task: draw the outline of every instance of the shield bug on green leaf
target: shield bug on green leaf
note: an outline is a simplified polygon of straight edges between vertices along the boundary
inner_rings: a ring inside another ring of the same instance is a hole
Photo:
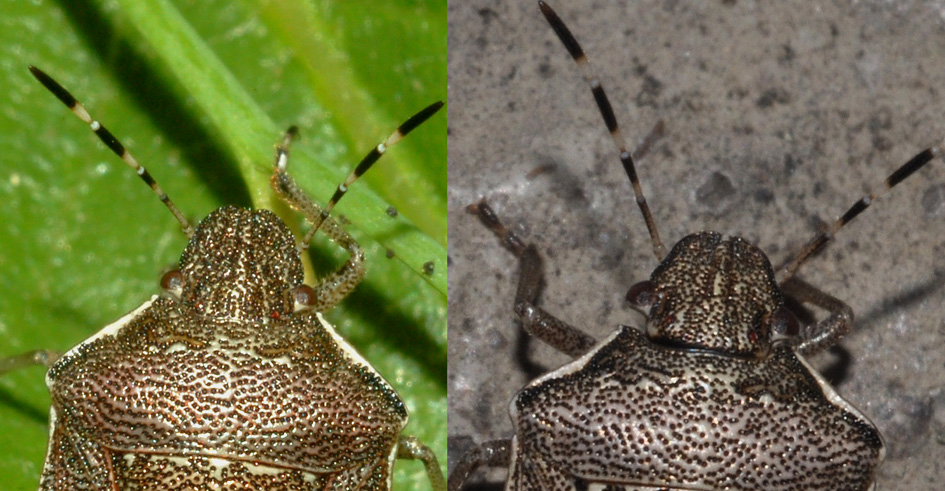
[[[445,487],[434,453],[417,439],[400,434],[407,421],[406,407],[391,385],[341,337],[321,315],[346,297],[360,282],[365,274],[363,249],[329,214],[348,188],[393,145],[443,107],[440,101],[418,112],[361,160],[323,208],[311,201],[287,173],[289,144],[298,131],[292,126],[277,149],[271,185],[283,202],[301,212],[312,226],[299,243],[285,223],[272,212],[227,206],[212,212],[194,228],[158,184],[117,139],[65,89],[42,71],[30,66],[31,74],[87,124],[103,143],[132,168],[170,210],[190,240],[177,267],[162,276],[162,293],[65,353],[44,350],[0,359],[0,374],[34,363],[49,366],[46,379],[52,398],[49,445],[40,484],[41,490],[80,489],[327,489],[390,489],[394,461],[401,458],[422,460],[433,489]],[[301,253],[319,230],[351,256],[341,268],[310,286],[305,284]]]
[[[724,352],[734,360],[739,357],[741,341],[729,336],[714,339],[719,332],[713,330],[710,339],[691,338],[685,335],[720,324],[702,320],[695,314],[720,315],[726,322],[734,322],[737,318],[724,309],[712,308],[718,300],[707,300],[688,294],[696,291],[712,293],[712,285],[720,287],[732,286],[737,292],[744,283],[734,281],[704,282],[709,278],[721,278],[725,275],[712,275],[708,269],[681,267],[692,263],[707,265],[712,261],[694,261],[686,252],[712,252],[717,255],[719,266],[735,264],[734,258],[744,259],[746,264],[758,265],[748,268],[753,272],[728,270],[743,280],[752,277],[760,278],[758,293],[776,283],[767,259],[758,262],[758,250],[747,241],[710,234],[696,234],[680,241],[668,256],[663,252],[656,252],[657,259],[667,258],[653,275],[652,282],[660,287],[644,284],[631,290],[628,296],[636,307],[645,309],[647,338],[655,345],[682,353],[677,359],[666,359],[666,352],[656,357],[647,347],[635,346],[628,339],[640,333],[633,328],[624,328],[601,341],[605,337],[590,338],[561,326],[561,322],[548,316],[532,303],[543,280],[549,280],[543,297],[558,297],[560,288],[566,291],[579,290],[584,294],[567,295],[563,304],[548,310],[554,314],[567,312],[562,318],[579,327],[593,329],[612,307],[619,295],[604,282],[579,281],[581,275],[595,277],[580,269],[598,260],[605,264],[593,264],[605,280],[609,268],[617,277],[624,267],[617,260],[633,256],[637,251],[625,251],[627,247],[637,246],[649,253],[648,264],[652,263],[651,247],[643,248],[639,236],[612,232],[624,226],[622,218],[626,211],[624,206],[607,215],[607,223],[575,220],[570,212],[573,208],[596,207],[601,193],[615,194],[614,189],[608,188],[586,190],[569,175],[558,170],[558,177],[551,181],[560,188],[553,190],[564,203],[559,206],[563,213],[548,212],[545,201],[535,205],[545,210],[544,217],[536,217],[523,224],[519,219],[506,220],[507,229],[483,204],[472,210],[503,238],[503,245],[521,254],[519,281],[516,293],[515,314],[533,332],[538,330],[540,338],[577,360],[534,380],[514,399],[512,411],[517,441],[484,445],[472,460],[461,460],[451,475],[450,488],[457,489],[464,471],[463,466],[471,462],[501,463],[504,458],[512,464],[507,483],[507,489],[659,489],[667,488],[700,489],[821,489],[828,485],[861,490],[875,481],[876,467],[882,455],[878,432],[860,412],[838,397],[821,376],[802,363],[789,377],[761,377],[784,384],[737,384],[734,378],[728,388],[736,388],[744,395],[752,395],[760,400],[771,398],[787,403],[781,409],[789,409],[793,403],[804,416],[812,416],[809,420],[810,429],[817,425],[820,438],[827,440],[834,433],[833,447],[805,454],[800,451],[801,446],[779,453],[777,447],[799,441],[798,435],[808,430],[799,428],[783,440],[761,443],[762,447],[770,446],[772,453],[766,455],[774,462],[755,459],[763,468],[737,467],[743,480],[724,476],[719,470],[727,467],[724,460],[715,460],[726,451],[739,452],[739,442],[730,441],[719,454],[711,455],[711,448],[720,448],[715,434],[691,431],[691,426],[699,426],[700,414],[683,410],[690,401],[679,399],[680,414],[660,410],[660,403],[672,404],[673,399],[659,399],[658,389],[676,384],[681,388],[696,379],[687,379],[678,364],[701,362],[705,369],[694,367],[691,373],[712,376],[723,363],[706,366],[712,360],[701,357],[707,352]],[[461,434],[452,425],[456,414],[473,420],[472,414],[490,415],[477,420],[489,425],[492,407],[486,397],[479,396],[475,402],[461,407],[452,396],[469,390],[476,399],[476,386],[468,383],[469,373],[451,363],[455,352],[474,360],[477,348],[466,345],[454,346],[453,339],[473,339],[477,334],[472,327],[479,324],[496,331],[507,328],[511,316],[509,294],[504,302],[487,300],[482,286],[453,270],[451,275],[465,285],[475,285],[465,289],[451,282],[451,307],[478,298],[479,312],[483,311],[482,305],[496,306],[503,305],[509,314],[503,318],[481,313],[465,316],[451,314],[450,337],[451,378],[451,435]],[[828,313],[822,317],[835,319],[819,326],[827,328],[822,333],[837,333],[836,325],[844,324],[845,308],[836,308],[831,296],[812,293],[817,290],[801,287],[799,278],[793,276],[794,266],[786,265],[777,279],[782,280],[776,296],[787,290],[797,300],[809,302],[817,298]],[[528,206],[516,206],[519,192],[529,194],[529,187],[538,185],[507,178],[492,187],[482,183],[478,193],[487,197],[503,215],[531,214],[520,210]],[[760,326],[767,325],[770,332],[779,334],[768,339],[776,352],[788,346],[799,353],[797,360],[804,360],[802,356],[837,340],[829,338],[821,344],[789,341],[782,334],[794,331],[774,307]],[[478,352],[480,365],[489,367],[486,376],[495,379],[494,373],[502,370],[488,361],[489,352],[517,352],[515,337],[490,334],[488,328]],[[646,63],[634,60],[630,63],[646,81],[637,103],[642,104],[651,103],[661,92],[670,90],[660,85],[657,73],[646,71]],[[892,175],[878,192],[896,183],[940,152],[937,146],[920,153]],[[514,84],[509,82],[532,68],[541,77],[548,78],[556,65],[544,61],[541,56],[527,55],[538,60],[537,67],[519,66],[504,79],[502,89],[514,92]],[[523,226],[544,256],[553,258],[545,261],[548,277],[536,272],[535,260],[524,240],[515,240],[509,229],[519,232]],[[790,423],[776,418],[758,419],[758,425],[749,430],[743,441],[762,435],[765,428],[777,430],[787,429]],[[814,459],[832,459],[839,466],[836,475],[822,469],[805,477],[805,459],[812,454]],[[535,142],[533,148],[544,160],[542,164],[555,166],[560,151],[548,149],[553,143],[544,143],[540,138],[530,135]],[[594,259],[592,250],[613,243],[622,249],[616,258]],[[859,202],[846,214],[844,220],[829,227],[830,234],[821,236],[815,244],[832,234],[839,225],[853,216],[872,201],[872,196]],[[561,106],[563,98],[550,96],[534,83],[527,83],[527,91],[537,93],[548,105]],[[713,193],[706,193],[696,199],[732,200],[734,191],[729,181],[729,186],[715,185],[721,197],[713,198]],[[738,179],[775,178],[763,172],[752,172],[744,161],[738,168]],[[739,407],[716,408],[712,417],[737,419]],[[490,270],[485,276],[502,277],[489,268],[484,268],[481,261],[507,263],[501,258],[492,259],[490,251],[471,267]],[[713,397],[725,397],[725,391],[707,382],[703,387],[709,404]],[[706,447],[710,462],[701,462],[697,454],[686,454],[685,449],[701,445]],[[476,175],[487,175],[488,160],[473,154],[472,159],[477,165]],[[456,253],[456,238],[451,234],[451,256],[454,265],[475,255],[462,256]],[[740,201],[735,195],[733,206],[741,206],[751,212],[755,205],[748,196]],[[570,52],[581,62],[576,43],[570,36],[563,36]],[[652,377],[634,386],[636,376],[652,367]],[[800,409],[808,394],[817,394],[816,403],[805,410]],[[634,411],[644,411],[651,408],[650,419],[633,419]],[[616,124],[611,112],[603,109],[609,128],[616,131]],[[535,107],[529,99],[516,105],[524,113]],[[516,155],[505,155],[501,161],[503,166],[511,168],[508,162],[518,162]],[[757,104],[762,107],[770,107],[772,97],[758,97]],[[662,327],[695,327],[694,331],[675,332],[672,328],[665,332]],[[702,99],[679,97],[680,104],[698,104]],[[584,304],[602,304],[603,314],[585,308]],[[568,141],[570,134],[558,132],[550,139]],[[552,125],[548,116],[528,120],[542,122],[539,126]],[[814,424],[833,416],[837,426]],[[682,285],[666,288],[667,277],[680,281]],[[673,221],[684,213],[677,207],[663,205],[672,208]],[[659,323],[667,319],[690,321],[694,324]],[[595,86],[595,99],[603,105],[603,92]],[[906,160],[913,151],[906,150],[904,154],[887,158]],[[650,158],[654,162],[651,172],[662,172],[657,158]],[[571,254],[572,249],[578,252],[568,257],[576,259],[576,263],[562,261],[561,257]],[[668,454],[677,459],[666,466],[660,466]],[[459,134],[465,129],[461,122],[455,122],[454,131]],[[591,315],[572,315],[568,307],[579,312],[590,310]],[[644,390],[647,383],[655,393],[649,400]],[[687,39],[677,30],[672,30],[673,39]],[[552,22],[560,36],[565,29],[562,24]],[[595,80],[594,73],[588,71],[585,64],[583,72],[591,80]],[[762,339],[748,329],[746,339]],[[682,305],[696,307],[689,311],[672,308]],[[731,345],[721,349],[715,343],[723,340]],[[486,241],[474,242],[473,248],[482,249]],[[451,449],[459,447],[459,440],[451,438]],[[738,374],[736,370],[724,369],[728,377]],[[675,184],[688,182],[677,174]],[[538,370],[526,364],[524,373]],[[637,423],[640,428],[630,431],[631,422]],[[807,331],[805,326],[801,332],[805,336],[818,329]],[[837,431],[845,431],[844,437],[836,438]],[[665,219],[646,221],[665,224]],[[858,446],[861,451],[851,451],[850,446]],[[623,23],[624,28],[633,29],[632,24]],[[734,296],[730,299],[735,302],[744,297]],[[510,132],[502,132],[502,138],[508,138]],[[673,153],[668,149],[662,157],[667,157]],[[474,420],[468,427],[478,429]],[[513,125],[527,124],[517,119]],[[664,200],[676,204],[678,198]],[[644,203],[639,194],[636,203]],[[512,377],[500,377],[497,383]],[[765,358],[771,361],[782,355]],[[559,234],[555,226],[566,231]],[[460,78],[453,76],[458,87]],[[817,247],[811,247],[800,258]],[[660,29],[667,29],[663,25],[655,24]],[[590,242],[581,244],[581,237]],[[489,93],[480,88],[477,93]],[[627,348],[635,352],[627,355]],[[774,99],[780,98],[773,90]],[[658,203],[662,196],[656,193]],[[792,249],[801,249],[797,243]],[[782,250],[778,256],[787,256]],[[867,319],[873,311],[867,310]],[[693,110],[704,109],[696,105]],[[509,199],[505,194],[517,196]],[[874,258],[878,263],[885,259]],[[547,229],[544,222],[551,222]],[[710,422],[705,428],[713,428]],[[694,256],[704,258],[701,253]]]
[[[9,97],[0,125],[4,127],[3,154],[24,156],[0,163],[0,195],[6,204],[0,226],[0,260],[5,270],[0,286],[1,357],[42,346],[65,351],[151,296],[164,269],[176,263],[187,241],[161,205],[135,183],[136,178],[45,92],[24,67],[31,62],[48,69],[113,129],[158,179],[193,223],[224,204],[273,209],[295,230],[304,221],[274,197],[269,186],[273,148],[288,123],[299,123],[302,139],[293,145],[291,174],[311,196],[323,203],[359,157],[417,109],[446,95],[446,8],[437,2],[391,2],[383,9],[301,2],[266,3],[134,1],[8,4],[1,9],[12,22],[0,44],[12,49],[0,82]],[[353,294],[326,314],[326,318],[396,388],[411,414],[406,431],[431,446],[445,466],[446,275],[422,276],[422,263],[431,259],[445,266],[446,115],[437,115],[399,144],[353,188],[335,212],[365,249],[368,273]],[[40,366],[0,376],[0,469],[5,489],[36,489],[46,450],[49,398]],[[309,255],[317,278],[345,262],[345,252],[317,233]],[[394,480],[397,489],[426,489],[428,480],[421,464],[397,463]],[[392,204],[402,213],[394,220],[382,213]],[[397,250],[395,260],[384,260],[384,246]]]

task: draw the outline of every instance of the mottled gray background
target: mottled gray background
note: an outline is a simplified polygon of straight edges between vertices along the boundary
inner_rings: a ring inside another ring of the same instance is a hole
[[[667,246],[691,231],[706,229],[742,236],[762,247],[777,264],[807,241],[823,220],[832,220],[898,165],[945,135],[945,10],[944,1],[764,2],[734,0],[705,2],[657,1],[576,1],[552,3],[583,44],[609,94],[632,146],[662,119],[666,134],[640,165],[642,183]],[[462,208],[486,196],[499,214],[548,258],[543,307],[601,339],[619,323],[639,325],[640,316],[623,305],[624,291],[656,267],[641,218],[586,84],[532,1],[449,1],[449,403],[450,465],[469,443],[510,436],[507,402],[531,378],[568,360],[539,343],[530,343],[523,358],[517,322],[512,314],[516,261]],[[867,414],[885,434],[889,455],[879,477],[883,489],[936,489],[945,479],[945,177],[942,161],[936,161],[855,220],[824,253],[803,267],[800,276],[849,302],[858,316],[854,332],[841,343],[849,359],[845,370],[831,372],[839,392]],[[811,360],[821,368],[843,359],[836,353],[824,353]],[[505,474],[501,470],[487,476],[494,483]]]

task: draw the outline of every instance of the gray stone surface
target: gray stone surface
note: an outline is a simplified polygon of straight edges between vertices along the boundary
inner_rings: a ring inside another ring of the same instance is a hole
[[[552,3],[581,41],[610,96],[632,147],[661,120],[666,134],[639,164],[644,189],[667,247],[691,231],[708,230],[742,236],[762,247],[777,265],[815,234],[821,221],[832,220],[901,163],[945,136],[945,1],[772,2],[577,1]],[[463,207],[485,196],[504,220],[545,255],[547,279],[541,305],[600,339],[620,324],[639,325],[642,317],[622,304],[626,289],[656,267],[643,222],[586,84],[532,1],[449,1],[449,424],[451,465],[469,443],[511,436],[507,405],[518,389],[537,374],[569,361],[536,341],[520,352],[519,326],[511,310],[518,265]],[[882,489],[937,489],[945,478],[945,172],[939,160],[875,204],[841,233],[836,242],[802,268],[799,276],[847,301],[857,314],[855,329],[841,344],[850,359],[845,371],[833,374],[838,391],[868,415],[882,430],[890,452],[878,478]],[[843,357],[825,352],[811,362],[827,367]],[[485,477],[495,483],[505,474],[500,470]]]

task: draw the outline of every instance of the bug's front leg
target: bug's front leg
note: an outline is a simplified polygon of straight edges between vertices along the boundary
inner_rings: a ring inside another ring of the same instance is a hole
[[[402,140],[405,136],[440,110],[444,104],[441,100],[429,105],[406,120],[383,141],[366,154],[341,183],[325,206],[318,205],[300,188],[287,172],[289,145],[298,133],[298,127],[292,126],[287,130],[281,143],[277,147],[271,184],[276,193],[289,205],[303,214],[313,226],[301,240],[299,246],[303,249],[307,248],[314,234],[320,230],[332,241],[346,250],[350,256],[349,260],[339,269],[313,286],[315,300],[313,310],[321,313],[331,308],[347,296],[362,280],[365,274],[364,253],[361,247],[349,233],[335,220],[329,215],[335,206],[345,195],[349,187],[356,181],[384,155],[388,148]]]
[[[345,249],[349,254],[350,258],[341,268],[319,281],[313,288],[315,294],[314,311],[323,312],[331,308],[347,296],[363,279],[365,272],[363,251],[355,239],[330,216],[326,210],[308,197],[287,172],[288,154],[289,144],[297,134],[296,127],[289,127],[281,144],[277,147],[272,182],[273,188],[285,202],[300,212],[313,224],[318,224],[318,229],[327,235],[329,239]],[[307,241],[303,239],[302,247],[307,247]]]
[[[424,466],[433,491],[448,491],[436,456],[432,450],[415,437],[404,435],[400,435],[396,457],[399,459],[414,460],[420,460]]]
[[[536,248],[530,244],[526,244],[510,230],[503,225],[489,205],[485,200],[467,207],[467,212],[477,216],[483,224],[499,238],[503,246],[520,259],[520,274],[514,309],[527,332],[562,352],[573,357],[578,357],[592,348],[597,343],[594,338],[548,313],[535,304],[543,279],[543,268],[542,259]]]
[[[801,329],[800,335],[801,341],[796,350],[806,356],[822,351],[836,344],[841,338],[852,330],[854,314],[851,307],[841,300],[796,277],[790,277],[779,286],[784,294],[802,303],[814,305],[829,312],[828,317]]]
[[[473,472],[482,467],[508,467],[511,459],[511,441],[506,439],[485,442],[476,446],[465,453],[450,474],[447,486],[447,491],[459,491]]]

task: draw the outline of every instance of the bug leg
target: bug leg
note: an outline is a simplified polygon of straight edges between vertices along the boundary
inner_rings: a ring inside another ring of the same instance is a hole
[[[293,126],[288,129],[281,143],[277,148],[273,174],[271,180],[273,188],[286,203],[303,214],[309,222],[321,224],[319,229],[325,233],[329,239],[348,251],[350,258],[343,266],[314,285],[315,296],[314,311],[322,312],[331,308],[348,295],[360,282],[365,274],[364,265],[364,254],[359,244],[331,217],[325,214],[322,207],[310,199],[287,172],[289,142],[297,135],[297,128]]]
[[[434,491],[446,491],[446,483],[440,469],[438,461],[432,450],[413,436],[400,435],[397,454],[397,459],[418,460],[422,461],[429,479],[431,486]]]
[[[4,358],[0,358],[0,375],[8,372],[35,365],[43,365],[50,368],[54,363],[63,353],[47,350],[36,350]]]
[[[556,349],[573,357],[578,357],[592,348],[597,343],[594,338],[548,313],[535,305],[543,276],[543,262],[535,246],[529,245],[520,257],[520,277],[514,309],[526,329],[530,334],[539,338]]]
[[[548,313],[535,304],[543,279],[543,264],[541,256],[533,245],[527,245],[511,231],[503,225],[489,205],[484,200],[467,208],[467,212],[478,216],[481,222],[499,238],[503,246],[520,259],[520,274],[514,309],[527,332],[550,345],[556,349],[573,357],[578,357],[587,351],[597,343],[594,338]]]
[[[805,356],[819,352],[836,344],[841,338],[852,330],[854,314],[850,306],[839,299],[796,277],[791,277],[780,285],[782,291],[787,295],[802,303],[808,303],[823,309],[830,313],[828,317],[816,323],[802,328],[800,335],[801,341],[796,350]]]
[[[382,157],[389,147],[397,143],[410,132],[442,108],[444,102],[436,102],[424,108],[404,122],[390,135],[367,154],[347,176],[324,207],[319,205],[306,195],[287,172],[289,146],[292,140],[298,133],[297,127],[293,126],[287,130],[281,143],[277,148],[273,174],[271,178],[272,187],[285,202],[300,212],[312,223],[312,227],[300,241],[300,248],[306,248],[315,233],[321,229],[329,239],[348,251],[350,258],[342,267],[313,286],[316,300],[312,309],[320,312],[329,309],[348,295],[361,281],[365,273],[364,266],[364,254],[359,244],[329,215],[334,207],[342,198],[353,183]]]
[[[459,491],[474,471],[481,467],[508,467],[511,459],[511,440],[495,440],[482,443],[466,452],[461,458],[449,476],[447,491]]]

